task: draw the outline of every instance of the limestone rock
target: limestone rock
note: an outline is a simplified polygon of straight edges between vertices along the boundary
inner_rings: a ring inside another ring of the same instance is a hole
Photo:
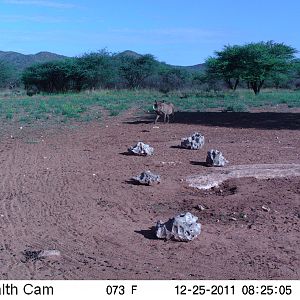
[[[224,157],[220,151],[211,149],[213,150],[208,151],[206,160],[206,164],[209,166],[223,166],[228,162]]]
[[[197,132],[195,132],[192,136],[185,138],[184,137],[181,141],[181,147],[184,148],[195,150],[197,150],[203,147],[204,143],[204,136]]]
[[[276,178],[284,178],[300,176],[300,164],[291,163],[289,164],[261,164],[239,165],[235,165],[229,166],[225,168],[216,168],[210,172],[206,174],[201,174],[188,176],[186,179],[190,187],[205,190],[207,190],[220,185],[225,181],[229,179],[236,178],[246,178],[253,177],[259,180],[265,179]]]
[[[136,155],[146,156],[147,155],[152,155],[154,151],[154,149],[148,145],[142,142],[138,142],[136,145],[129,148],[128,149],[129,152]]]
[[[156,225],[156,235],[158,238],[167,239],[167,240],[172,239],[179,241],[190,241],[200,234],[201,230],[201,224],[197,223],[198,217],[195,216],[188,212],[187,213],[183,213],[179,215],[174,218],[169,219],[165,224],[160,221],[158,221]]]
[[[160,175],[153,174],[152,172],[148,170],[143,172],[139,175],[135,177],[132,177],[132,181],[133,180],[140,183],[141,184],[146,185],[150,185],[154,183],[160,183]]]

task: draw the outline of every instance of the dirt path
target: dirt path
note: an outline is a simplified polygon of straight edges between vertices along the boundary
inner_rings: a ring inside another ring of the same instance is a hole
[[[185,118],[167,126],[159,122],[157,129],[146,120],[135,118],[130,112],[123,117],[106,119],[103,123],[82,124],[74,129],[53,131],[24,128],[10,137],[10,132],[2,133],[0,145],[0,251],[1,279],[300,279],[300,177],[281,178],[261,180],[250,178],[229,179],[221,187],[205,191],[189,188],[185,180],[187,176],[206,173],[210,170],[202,164],[205,160],[207,149],[220,149],[231,165],[260,164],[300,163],[300,133],[292,118],[282,120],[279,113],[276,121],[284,123],[274,129],[257,127],[254,119],[248,129],[230,125],[230,114],[232,123],[236,124],[236,115],[228,113],[226,126],[221,126],[218,120],[207,119],[195,121],[195,114],[189,123]],[[183,211],[189,211],[198,216],[202,227],[202,234],[189,244],[155,239],[151,227],[159,220],[165,221]],[[190,134],[197,130],[206,136],[205,148],[196,152],[177,148],[181,138]],[[162,183],[156,186],[141,186],[130,184],[127,180],[147,169],[162,175]],[[155,148],[155,154],[150,157],[136,157],[123,154],[128,147],[141,140]],[[62,256],[35,260],[24,260],[23,250],[44,250],[58,249]],[[200,211],[197,205],[204,205],[207,209]],[[261,206],[267,206],[270,210],[264,211]],[[211,118],[219,117],[214,113]],[[293,124],[286,124],[290,119]]]

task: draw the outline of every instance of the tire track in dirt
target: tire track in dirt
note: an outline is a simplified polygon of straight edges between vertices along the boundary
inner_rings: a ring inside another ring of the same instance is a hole
[[[68,189],[69,182],[67,169],[65,167],[60,156],[54,152],[55,153],[46,153],[46,158],[51,157],[49,160],[45,159],[42,163],[42,169],[38,169],[41,175],[36,178],[36,182],[35,201],[40,204],[37,210],[39,216],[34,217],[45,221],[38,236],[36,237],[37,245],[39,245],[39,249],[57,249],[61,252],[64,263],[68,264],[71,249],[67,246],[70,241],[68,237],[70,234],[70,228],[66,225],[72,221],[72,217],[69,212],[72,210],[71,199]],[[59,272],[59,266],[57,266],[51,271],[55,273]],[[68,153],[64,153],[64,158],[68,157]],[[46,264],[42,267],[47,271]],[[36,276],[37,269],[33,275]],[[72,273],[68,276],[74,276]],[[42,157],[45,153],[41,153]]]
[[[1,181],[2,185],[1,190],[1,221],[0,225],[1,229],[1,235],[3,238],[4,249],[6,250],[5,261],[6,259],[6,264],[2,270],[4,275],[13,270],[18,261],[19,254],[16,250],[14,241],[21,239],[26,236],[26,232],[24,228],[21,224],[24,220],[24,216],[20,205],[19,196],[22,192],[21,188],[22,186],[22,177],[20,181],[20,174],[15,167],[18,162],[16,160],[16,153],[18,150],[18,141],[13,140],[6,144],[9,149],[6,153],[5,159],[2,159],[1,170]],[[10,244],[10,247],[6,246]]]
[[[7,156],[2,167],[6,175],[2,180],[2,195],[3,221],[6,225],[6,230],[1,234],[11,238],[9,242],[12,246],[8,251],[6,256],[10,256],[10,262],[7,266],[7,272],[17,273],[21,273],[23,278],[29,277],[33,279],[36,272],[35,264],[20,264],[21,252],[27,248],[37,250],[32,248],[33,241],[46,241],[52,238],[44,234],[53,226],[50,225],[56,222],[52,218],[61,208],[60,199],[65,199],[59,189],[58,193],[51,191],[51,172],[47,170],[45,159],[45,146],[42,144],[29,145],[16,142]],[[48,195],[52,196],[60,200],[55,202],[48,201]],[[61,186],[61,191],[69,181],[63,178]],[[44,242],[39,242],[40,249],[44,249]],[[61,176],[57,176],[57,180],[61,181]],[[24,194],[24,190],[29,192]],[[27,197],[23,196],[27,193]],[[65,204],[65,200],[61,202]],[[18,227],[18,231],[14,230]]]
[[[48,241],[48,243],[61,251],[63,258],[63,263],[69,267],[63,271],[63,278],[78,278],[75,272],[78,272],[77,268],[80,263],[80,257],[79,252],[87,252],[85,248],[86,244],[85,238],[81,228],[88,217],[84,219],[79,216],[77,212],[74,213],[71,211],[77,207],[85,209],[85,201],[89,196],[79,198],[77,194],[82,194],[82,187],[86,174],[81,170],[76,170],[76,165],[78,157],[76,154],[76,149],[65,150],[63,155],[59,152],[59,147],[56,147],[56,153],[51,153],[55,164],[51,164],[51,159],[47,165],[49,169],[46,174],[37,176],[36,180],[40,180],[36,188],[31,189],[35,194],[34,202],[38,203],[37,213],[40,214],[40,218],[46,219],[48,224],[46,227],[52,234],[48,234],[46,230],[41,233],[40,240]],[[43,199],[42,195],[46,196],[47,201]],[[41,170],[35,170],[36,174]],[[56,240],[51,244],[51,240]],[[37,192],[40,197],[37,197]],[[89,275],[87,270],[86,275]]]

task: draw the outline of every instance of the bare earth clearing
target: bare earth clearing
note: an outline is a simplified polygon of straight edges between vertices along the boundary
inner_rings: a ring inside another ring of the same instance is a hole
[[[173,124],[166,125],[158,123],[159,129],[145,116],[138,118],[132,110],[123,115],[113,118],[107,118],[101,123],[91,123],[81,124],[72,129],[34,129],[25,127],[14,131],[8,129],[0,136],[0,177],[1,181],[0,198],[0,259],[1,279],[300,279],[300,176],[278,178],[258,179],[253,177],[228,179],[219,187],[206,190],[199,190],[189,187],[186,180],[188,176],[212,173],[212,169],[205,166],[206,152],[211,149],[220,149],[231,166],[259,164],[300,164],[300,113],[179,113]],[[181,212],[189,211],[199,217],[203,232],[193,241],[188,243],[156,239],[151,228],[159,220],[165,221]],[[203,150],[193,151],[178,148],[181,138],[189,135],[196,131],[202,133],[206,139]],[[147,169],[162,176],[162,182],[155,186],[139,186],[126,181]],[[126,155],[126,149],[138,141],[142,141],[154,147],[154,155],[150,157],[138,157]],[[24,258],[23,251],[53,250],[61,251],[58,256]],[[207,209],[201,211],[199,204]]]

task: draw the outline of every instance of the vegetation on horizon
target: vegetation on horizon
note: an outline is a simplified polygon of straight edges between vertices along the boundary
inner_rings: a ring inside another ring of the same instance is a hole
[[[208,58],[203,68],[195,69],[171,66],[158,61],[151,54],[141,55],[129,51],[122,53],[114,54],[104,50],[94,53],[85,54],[79,57],[59,59],[32,65],[24,70],[21,78],[28,95],[32,95],[38,92],[54,93],[77,92],[104,88],[111,89],[129,89],[144,88],[153,89],[167,93],[174,90],[185,89],[199,89],[204,91],[234,89],[238,87],[252,89],[255,94],[259,93],[262,87],[289,88],[295,89],[300,87],[300,61],[295,58],[296,49],[281,43],[270,41],[241,45],[225,46],[222,51],[216,51],[214,57]],[[13,81],[20,85],[20,80],[13,80],[10,66],[0,61],[0,85],[6,86]]]
[[[29,94],[35,94],[37,91],[49,93],[74,92],[79,92],[83,90],[92,90],[104,88],[111,89],[122,89],[153,88],[157,90],[162,90],[166,92],[185,86],[190,76],[189,72],[183,69],[175,68],[163,63],[158,62],[151,54],[137,56],[113,54],[103,50],[96,53],[85,54],[80,57],[72,58],[40,64],[36,64],[26,69],[22,75],[22,80],[26,89]]]

